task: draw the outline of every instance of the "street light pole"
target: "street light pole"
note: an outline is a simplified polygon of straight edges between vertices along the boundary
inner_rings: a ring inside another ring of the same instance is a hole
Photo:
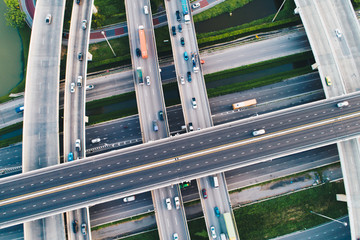
[[[284,0],[277,12],[272,21],[273,23],[275,19],[283,6],[286,1],[287,0]]]
[[[116,57],[116,55],[108,40],[106,36],[104,31],[101,31],[101,33],[104,37],[110,48],[114,56]]]
[[[312,211],[309,212],[319,216],[326,218],[339,223],[344,225],[346,227],[347,226],[347,222],[342,222],[340,221],[326,216]]]

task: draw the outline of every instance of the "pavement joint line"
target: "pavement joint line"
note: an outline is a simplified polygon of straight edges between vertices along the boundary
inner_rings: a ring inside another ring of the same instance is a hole
[[[360,111],[355,112],[318,121],[311,124],[306,124],[287,129],[284,131],[281,130],[271,134],[265,134],[264,136],[258,137],[253,138],[245,140],[241,140],[231,143],[222,145],[215,148],[211,148],[203,150],[198,151],[190,154],[182,155],[178,157],[161,160],[150,164],[146,164],[102,175],[90,178],[84,180],[80,180],[71,184],[66,184],[31,193],[24,194],[19,196],[13,197],[0,201],[0,206],[11,204],[17,202],[22,201],[29,198],[33,198],[73,188],[78,187],[82,185],[87,185],[96,182],[102,181],[113,178],[139,171],[144,170],[150,169],[156,167],[170,164],[175,162],[193,158],[193,157],[205,155],[217,151],[222,151],[242,145],[246,145],[250,143],[272,138],[276,137],[307,129],[313,128],[317,126],[326,125],[335,122],[347,119],[356,117],[360,115]]]

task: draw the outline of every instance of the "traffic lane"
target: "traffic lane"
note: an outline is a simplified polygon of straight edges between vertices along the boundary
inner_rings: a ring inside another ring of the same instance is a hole
[[[295,239],[300,240],[306,240],[313,239],[317,240],[330,239],[343,240],[347,240],[351,239],[351,237],[350,228],[345,226],[338,222],[332,221],[321,225],[314,227],[310,229],[306,229],[275,238],[273,239],[276,240],[291,240]],[[349,218],[348,216],[337,219],[338,220],[342,222],[346,222],[348,227],[349,225]]]
[[[342,109],[337,109],[332,102],[327,101],[321,104],[312,105],[307,111],[300,111],[300,109],[292,109],[291,114],[286,111],[281,114],[272,114],[262,118],[255,118],[238,123],[232,123],[231,125],[213,129],[210,131],[201,131],[202,134],[196,134],[190,133],[181,137],[176,137],[169,139],[164,139],[161,143],[156,146],[151,148],[152,144],[139,146],[140,150],[134,151],[136,149],[125,149],[121,150],[114,155],[111,153],[86,159],[86,162],[82,161],[77,161],[65,166],[63,164],[61,171],[74,171],[76,178],[73,180],[79,180],[83,177],[77,173],[82,171],[80,170],[83,164],[89,163],[100,166],[103,165],[101,161],[97,162],[96,159],[100,157],[106,159],[109,164],[120,165],[118,170],[127,168],[130,160],[133,167],[152,162],[155,156],[149,154],[149,147],[156,156],[162,156],[163,159],[170,158],[176,158],[180,151],[182,155],[205,149],[213,148],[221,145],[238,141],[244,139],[252,139],[252,133],[253,129],[267,128],[268,133],[284,130],[287,127],[295,127],[309,122],[318,121],[340,115],[337,110],[343,110],[340,114],[346,114],[357,109],[350,107]],[[40,178],[48,173],[42,173],[38,180],[42,186],[35,185],[31,187],[35,190],[35,186],[40,188],[44,187],[47,188],[57,184],[51,180],[45,182]],[[12,192],[8,189],[6,192],[11,192],[10,196],[15,195],[19,192],[24,193],[25,189],[19,187],[13,189]],[[107,173],[108,169],[100,167],[100,169],[94,169],[93,174],[103,174]],[[19,178],[14,181],[17,182],[16,186],[30,186],[26,180],[21,184],[22,179]],[[286,119],[295,119],[294,115],[300,118],[295,121],[283,120]],[[125,161],[119,161],[117,155],[122,155],[120,159],[129,159]],[[330,111],[324,110],[330,106]],[[64,178],[62,182],[66,183]]]
[[[346,122],[337,122],[329,126],[321,126],[316,129],[316,133],[321,132],[318,134],[314,134],[314,129],[303,130],[303,133],[294,133],[295,137],[299,135],[294,141],[287,141],[288,136],[282,136],[275,138],[264,140],[255,144],[250,144],[256,149],[249,149],[249,145],[222,151],[214,154],[201,156],[194,160],[194,158],[182,161],[176,161],[171,164],[138,172],[134,174],[122,176],[89,185],[84,185],[75,189],[71,189],[56,194],[46,195],[36,198],[37,202],[44,206],[39,207],[35,204],[31,210],[26,210],[26,215],[32,215],[49,210],[56,205],[56,209],[61,211],[62,208],[73,207],[79,207],[84,205],[83,199],[84,197],[88,200],[88,204],[93,204],[100,194],[103,200],[110,195],[118,197],[120,193],[124,194],[128,191],[136,191],[140,192],[146,189],[156,188],[163,184],[168,184],[169,181],[180,180],[184,178],[199,176],[199,173],[210,175],[216,168],[218,172],[228,170],[234,167],[240,167],[258,160],[262,160],[282,154],[288,154],[295,151],[293,150],[311,146],[313,142],[322,142],[328,139],[336,139],[339,135],[348,133],[351,136],[360,133],[360,128],[357,119],[351,119]],[[21,211],[16,211],[21,208],[28,205],[23,201],[0,207],[0,212],[7,216],[2,219],[2,222],[13,220],[19,217]],[[80,201],[76,199],[76,195],[74,191],[81,196]],[[344,124],[349,125],[346,131],[342,128]],[[149,185],[149,178],[155,183]],[[115,187],[116,183],[123,187]],[[64,196],[63,199],[57,195]],[[280,144],[275,144],[275,140]],[[52,202],[56,199],[57,203]],[[323,135],[322,131],[326,132]]]
[[[0,240],[5,240],[14,239],[12,240],[19,239],[24,239],[23,226],[23,224],[19,224],[14,226],[2,229],[0,229]]]
[[[281,110],[288,108],[291,106],[296,106],[321,100],[325,99],[324,91],[316,91],[311,93],[296,97],[285,99],[280,100],[275,103],[268,103],[260,104],[255,107],[250,107],[246,109],[234,110],[229,111],[213,115],[213,120],[216,126],[217,125],[234,121],[258,116],[259,115]]]
[[[328,159],[327,163],[338,162],[339,158],[338,152],[336,144],[331,145],[303,152],[288,156],[274,159],[270,161],[260,163],[232,170],[225,172],[227,185],[229,190],[237,189],[243,187],[248,186],[249,182],[256,183],[265,176],[270,174],[271,178],[274,178],[284,176],[284,171],[290,169],[301,167],[300,171],[309,169],[309,164],[313,164],[318,166],[323,164]],[[146,192],[136,196],[136,199],[143,199],[141,206],[136,202],[132,202],[127,205],[123,205],[122,199],[115,200],[110,202],[103,203],[90,208],[91,218],[91,225],[94,226],[103,224],[107,222],[114,221],[131,216],[147,212],[149,209],[153,209],[150,192]],[[182,198],[185,203],[200,198],[198,188],[195,180],[193,180],[188,187],[181,189]],[[96,211],[92,212],[92,209],[97,209]],[[209,187],[212,188],[211,181]],[[289,173],[291,175],[291,169]]]
[[[4,148],[0,148],[0,167],[3,168],[20,166],[22,163],[22,144],[17,144]]]
[[[261,87],[254,90],[247,91],[239,93],[230,94],[210,99],[211,111],[213,115],[219,113],[227,111],[232,110],[232,104],[237,102],[241,102],[247,100],[255,98],[259,104],[284,98],[291,96],[295,96],[304,93],[310,92],[316,90],[322,89],[320,78],[317,72],[312,74],[303,76],[296,77],[279,83],[271,84],[271,87],[267,86]]]
[[[105,223],[135,215],[137,215],[136,209],[145,209],[141,212],[147,212],[148,210],[153,211],[153,203],[151,197],[151,192],[145,192],[135,195],[135,200],[131,202],[124,202],[123,198],[104,203],[90,207],[89,210],[91,218],[91,226],[96,226]]]

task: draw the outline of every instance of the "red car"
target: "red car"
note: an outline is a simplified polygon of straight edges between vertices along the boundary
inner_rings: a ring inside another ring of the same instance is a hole
[[[206,198],[208,197],[207,192],[205,188],[203,189],[202,190],[202,194],[204,199],[208,199]]]

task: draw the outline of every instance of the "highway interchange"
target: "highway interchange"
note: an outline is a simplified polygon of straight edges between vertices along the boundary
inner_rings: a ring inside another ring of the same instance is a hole
[[[341,125],[341,122],[344,121],[344,122],[347,121],[352,124],[351,120],[352,118],[356,118],[358,117],[358,113],[357,112],[351,116],[344,116],[340,118],[337,118],[329,119],[325,121],[320,123],[319,126],[316,126],[317,124],[312,125],[314,126],[307,126],[305,127],[305,131],[306,131],[308,127],[310,129],[314,127],[318,127],[321,125],[330,125],[330,126],[339,124]],[[178,161],[182,162],[186,162],[186,159],[186,158],[190,156],[182,156],[185,158],[183,161],[182,157],[178,158],[176,157],[173,159],[168,161],[171,161],[168,163],[163,163],[165,162],[159,163],[160,165],[165,164],[165,165],[170,164],[174,165],[178,164],[176,163]],[[296,130],[291,129],[288,133],[285,133],[285,135],[290,134],[292,134],[292,132],[303,131],[301,128]],[[352,128],[356,129],[357,124],[353,123],[355,124],[354,126],[348,125],[347,127],[349,128],[354,127]],[[352,134],[348,133],[349,135],[347,136],[353,136],[357,134],[357,132]],[[264,141],[266,141],[267,140],[266,136],[260,138],[261,141],[264,137]],[[43,205],[47,205],[47,203],[44,199]],[[321,134],[325,134],[323,133],[326,132],[326,129],[322,131]],[[341,130],[342,128],[340,125],[337,130]],[[249,144],[247,143],[237,143],[241,145],[244,144]],[[209,131],[201,131],[205,134]],[[325,144],[332,142],[328,140],[327,141]],[[226,148],[229,147],[230,149],[233,147],[229,146],[224,147]],[[301,120],[301,118],[297,117],[297,120]],[[272,126],[271,127],[267,126],[266,130],[267,129],[271,128]],[[268,146],[271,148],[274,146],[270,145]],[[236,154],[233,154],[232,157],[235,157]],[[225,156],[224,161],[228,161],[227,160]],[[180,170],[174,169],[174,170],[175,172]],[[261,118],[265,116],[263,116],[258,118],[256,119],[259,119]],[[283,143],[278,143],[278,145],[281,145]],[[331,130],[331,131],[336,132],[336,130]],[[275,137],[278,137],[277,134],[275,134]],[[299,139],[295,138],[295,142],[296,141]],[[209,154],[207,153],[199,153],[202,154]],[[313,135],[314,138],[315,136],[315,134],[311,134]],[[279,138],[281,135],[283,134],[279,134]],[[217,161],[217,159],[214,159],[214,161]],[[238,133],[236,133],[240,135],[242,134]],[[307,136],[306,136],[303,138],[307,138]],[[209,174],[209,172],[208,172],[205,174]],[[245,133],[248,133],[246,130]],[[287,153],[282,153],[285,154],[289,154]],[[331,111],[335,111],[337,110],[333,110]],[[290,122],[292,121],[294,120],[290,120]],[[265,125],[261,127],[265,127]],[[255,130],[256,128],[252,129]],[[272,136],[268,137],[271,138]],[[175,162],[174,164],[173,161],[175,161]],[[205,163],[207,164],[206,160]],[[178,163],[179,164],[181,165],[181,163]],[[250,142],[252,142],[251,139]],[[308,146],[306,147],[311,147],[309,146]],[[212,151],[213,150],[209,151],[212,152]],[[188,173],[189,174],[191,175],[192,174]],[[186,176],[189,177],[189,176],[190,175]],[[24,207],[23,210],[25,210]],[[353,106],[355,105],[354,103]],[[266,115],[265,118],[267,117]],[[335,105],[334,103],[333,105]],[[251,125],[250,123],[249,125]],[[268,130],[267,131],[268,134]],[[228,135],[227,137],[229,137]],[[331,140],[333,141],[335,140]],[[201,142],[200,144],[202,144]],[[321,143],[323,144],[325,143]],[[262,149],[261,147],[260,149]],[[220,151],[222,151],[221,149]],[[298,151],[300,151],[299,149]],[[243,152],[242,154],[244,154]],[[190,158],[192,158],[191,156]],[[74,204],[73,206],[75,206]],[[15,210],[14,212],[16,212]],[[6,212],[5,214],[7,214]],[[179,138],[180,140],[180,137]]]

